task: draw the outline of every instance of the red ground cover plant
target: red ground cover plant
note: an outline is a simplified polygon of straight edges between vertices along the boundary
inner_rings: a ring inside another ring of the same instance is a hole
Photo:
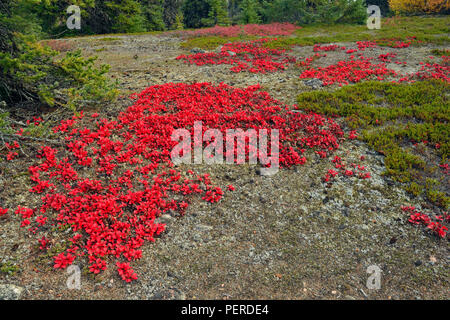
[[[323,182],[331,182],[338,175],[350,177],[357,177],[360,179],[367,179],[371,178],[370,172],[367,172],[367,168],[365,166],[359,165],[355,163],[348,164],[344,161],[343,161],[341,157],[335,156],[331,162],[333,162],[335,167],[338,171],[332,169],[328,170],[327,174],[322,178]],[[356,139],[351,137],[354,132],[353,130],[350,134],[349,139]],[[363,156],[359,159],[362,161],[364,160]]]
[[[344,50],[347,48],[336,45],[324,45],[316,44],[315,46],[314,44],[313,50],[314,52],[327,51],[331,51]]]
[[[407,36],[406,41],[398,39],[393,38],[389,39],[381,39],[375,40],[375,43],[380,46],[387,46],[393,48],[407,48],[411,46],[413,44],[417,44],[422,43],[424,42],[416,39],[418,38],[414,36],[412,37],[408,37]]]
[[[234,37],[241,35],[258,36],[276,36],[274,35],[283,36],[290,35],[296,30],[302,28],[290,23],[272,23],[270,24],[259,25],[257,24],[237,25],[233,26],[215,26],[213,27],[190,31],[183,31],[182,34],[189,36],[211,36]]]
[[[450,57],[446,56],[442,56],[442,64],[434,63],[422,63],[422,66],[419,72],[415,73],[414,76],[419,79],[439,79],[448,83],[450,83]]]
[[[450,65],[448,56],[441,56],[442,61],[441,64],[434,62],[420,63],[422,66],[419,72],[408,74],[399,74],[394,70],[387,67],[385,63],[393,63],[405,66],[406,62],[394,60],[398,55],[392,51],[385,54],[381,54],[376,58],[381,63],[373,63],[374,58],[365,58],[362,53],[358,53],[358,57],[351,55],[349,59],[340,61],[335,64],[324,67],[315,68],[311,67],[312,62],[317,59],[326,55],[317,52],[326,51],[345,50],[346,48],[333,45],[330,46],[314,46],[313,51],[317,53],[312,56],[296,64],[300,67],[309,67],[301,73],[300,79],[312,78],[321,79],[324,86],[332,85],[336,83],[340,86],[359,82],[363,80],[386,80],[391,77],[393,82],[414,82],[418,80],[433,79],[438,79],[450,83]],[[359,48],[348,50],[345,52],[349,54],[359,51],[363,51],[367,48],[373,48],[379,45],[375,42],[367,41],[357,42]],[[396,48],[400,46],[392,46]]]
[[[135,280],[137,276],[129,263],[142,257],[142,246],[147,242],[154,242],[156,237],[164,231],[165,225],[154,221],[160,214],[184,215],[192,197],[199,196],[206,202],[219,202],[224,193],[220,187],[213,186],[208,174],[196,174],[192,170],[184,171],[174,166],[170,159],[171,150],[178,143],[170,139],[175,128],[190,128],[193,135],[193,121],[203,121],[203,129],[216,128],[223,132],[228,128],[257,129],[279,129],[279,158],[281,167],[304,164],[307,160],[304,152],[311,149],[323,158],[335,151],[344,137],[344,133],[334,120],[314,113],[307,114],[291,111],[288,107],[270,97],[266,92],[259,92],[259,85],[242,89],[234,88],[224,84],[212,85],[208,83],[186,84],[170,84],[151,86],[139,94],[132,95],[136,102],[120,114],[116,120],[101,118],[96,113],[88,117],[83,114],[64,120],[53,131],[64,136],[65,147],[57,148],[42,145],[37,155],[37,163],[29,167],[30,176],[33,186],[30,190],[41,198],[40,206],[33,208],[19,206],[14,212],[20,217],[22,227],[27,228],[34,236],[40,250],[46,251],[59,244],[61,249],[54,258],[54,269],[63,269],[80,259],[88,259],[90,272],[98,274],[115,262],[120,277],[127,282]],[[50,228],[65,230],[65,235],[49,232]],[[0,208],[0,215],[7,215],[8,209]],[[229,192],[236,188],[230,185]],[[247,145],[245,152],[250,152]]]
[[[409,214],[409,218],[408,221],[413,224],[418,225],[423,225],[432,232],[432,233],[441,238],[445,238],[447,234],[448,228],[442,224],[450,222],[450,214],[444,211],[442,215],[436,216],[433,220],[430,216],[419,211],[413,206],[402,206],[401,209]]]
[[[397,74],[394,70],[388,69],[384,63],[375,64],[371,62],[372,58],[366,58],[361,55],[358,59],[351,55],[350,60],[344,61],[340,61],[334,65],[330,65],[326,67],[309,68],[301,73],[300,77],[301,79],[308,78],[316,78],[322,80],[324,86],[331,85],[335,83],[340,85],[352,83],[355,83],[372,78],[379,80],[383,80],[390,76],[396,76]]]
[[[234,72],[248,71],[254,73],[261,73],[272,72],[286,69],[288,64],[295,63],[295,58],[288,55],[284,49],[271,49],[263,47],[263,44],[272,40],[265,38],[248,42],[234,42],[223,45],[220,53],[213,52],[205,53],[200,53],[188,55],[181,55],[176,58],[178,60],[184,60],[185,63],[195,64],[201,66],[207,64],[212,65],[229,64],[234,66],[229,69]]]

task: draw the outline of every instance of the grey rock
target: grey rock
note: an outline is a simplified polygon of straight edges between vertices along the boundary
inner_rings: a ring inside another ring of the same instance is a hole
[[[155,293],[151,299],[152,300],[186,300],[186,296],[181,290],[174,288],[169,288],[171,289],[162,290]]]
[[[209,231],[213,229],[213,227],[211,226],[199,224],[195,226],[195,229],[202,232],[203,231]]]
[[[155,219],[155,223],[162,223],[166,224],[174,220],[174,219],[171,215],[167,214],[164,214],[159,217]]]
[[[11,284],[1,284],[0,287],[0,300],[19,300],[23,292],[24,288]]]
[[[304,84],[313,88],[313,89],[317,89],[323,86],[323,84],[321,80],[319,79],[308,79],[303,82]]]
[[[198,48],[192,48],[190,51],[195,54],[196,53],[205,53],[205,50]]]

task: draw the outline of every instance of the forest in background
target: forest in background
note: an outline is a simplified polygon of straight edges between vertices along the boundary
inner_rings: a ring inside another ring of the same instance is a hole
[[[52,38],[65,36],[85,34],[128,33],[209,27],[217,25],[225,26],[234,24],[288,22],[302,25],[311,24],[364,23],[367,16],[366,5],[379,5],[383,17],[391,15],[391,10],[397,13],[448,13],[449,5],[448,0],[262,0],[114,0],[110,1],[88,0],[14,0],[4,2],[3,6],[9,6],[9,15],[1,14],[0,20],[11,29],[27,34],[34,34],[41,38]],[[66,9],[71,5],[78,5],[81,10],[81,30],[69,30],[66,26],[67,14]]]

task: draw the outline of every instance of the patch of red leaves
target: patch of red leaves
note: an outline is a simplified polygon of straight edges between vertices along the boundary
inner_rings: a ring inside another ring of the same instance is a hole
[[[282,168],[307,162],[303,153],[310,148],[324,157],[338,148],[344,134],[339,125],[331,119],[315,114],[304,114],[290,111],[288,107],[273,99],[265,92],[258,92],[258,85],[239,90],[224,84],[215,86],[208,83],[186,84],[170,84],[151,86],[134,97],[136,102],[119,115],[118,120],[99,119],[97,113],[88,118],[82,114],[63,121],[54,131],[64,136],[66,147],[58,149],[43,145],[37,156],[40,162],[28,168],[34,186],[29,191],[40,195],[41,204],[33,209],[19,206],[15,212],[22,219],[22,227],[26,227],[35,236],[40,249],[47,250],[59,242],[59,238],[47,239],[49,226],[67,230],[70,238],[67,249],[54,257],[54,268],[65,268],[83,257],[87,257],[90,271],[96,275],[106,269],[108,264],[115,260],[118,272],[124,281],[132,281],[138,278],[129,263],[142,257],[142,246],[147,242],[154,242],[156,237],[164,231],[166,225],[155,222],[156,218],[164,213],[184,215],[191,198],[196,195],[211,203],[219,201],[223,195],[222,189],[212,185],[209,176],[196,174],[190,170],[184,172],[174,167],[170,159],[171,150],[178,143],[171,140],[171,135],[176,128],[190,128],[193,134],[193,121],[202,121],[204,132],[209,128],[216,128],[223,132],[228,128],[257,129],[279,129],[279,157]],[[1,208],[0,215],[6,215],[8,210]],[[234,186],[228,186],[228,190],[234,190]]]
[[[330,182],[337,176],[356,177],[360,179],[367,179],[371,178],[370,172],[367,172],[367,167],[353,163],[349,165],[343,161],[341,157],[335,156],[333,160],[330,161],[334,163],[335,168],[337,171],[332,169],[328,170],[327,174],[322,178],[323,182]],[[352,139],[351,135],[356,133],[352,131],[350,135],[349,139]],[[361,162],[365,158],[361,157]]]
[[[372,63],[370,58],[366,58],[362,56],[356,59],[352,56],[350,60],[346,61],[340,61],[336,64],[325,67],[314,68],[310,68],[302,72],[300,76],[301,79],[308,78],[316,78],[322,80],[324,86],[331,85],[335,83],[340,85],[359,82],[370,78],[374,78],[378,80],[383,80],[389,76],[396,76],[397,74],[394,70],[388,69],[384,63],[376,64]]]
[[[417,210],[412,206],[402,206],[401,209],[411,215],[408,220],[411,224],[419,225],[423,225],[437,236],[441,238],[445,238],[447,234],[448,228],[442,224],[450,222],[450,215],[446,212],[439,216],[435,216],[434,220],[429,216]]]
[[[190,31],[184,31],[183,34],[189,36],[211,36],[234,37],[241,35],[258,36],[276,36],[274,35],[283,36],[290,35],[296,30],[302,28],[290,23],[272,23],[270,24],[259,25],[257,24],[237,25],[233,26],[219,26],[217,25],[213,27]]]
[[[324,45],[316,44],[315,46],[314,44],[313,51],[315,52],[326,51],[324,52],[331,51],[344,50],[347,48],[336,45]]]
[[[181,55],[176,58],[178,60],[184,60],[185,63],[196,64],[197,66],[208,65],[213,65],[228,64],[233,66],[230,70],[234,72],[248,71],[254,73],[261,73],[272,72],[280,70],[285,70],[288,64],[295,63],[295,58],[286,54],[286,50],[271,49],[263,47],[263,44],[271,40],[269,39],[260,39],[248,42],[238,42],[228,43],[222,46],[220,53],[213,52],[205,53],[200,53],[188,55]]]

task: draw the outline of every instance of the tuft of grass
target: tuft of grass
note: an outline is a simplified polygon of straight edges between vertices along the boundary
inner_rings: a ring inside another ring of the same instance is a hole
[[[19,266],[11,262],[7,261],[8,262],[0,263],[0,274],[12,275],[12,276],[19,272],[20,270]]]
[[[440,57],[445,56],[450,56],[450,50],[448,49],[433,49],[431,52],[432,55]]]
[[[362,129],[361,139],[367,143],[373,149],[385,155],[386,174],[395,180],[405,184],[405,189],[416,196],[422,194],[432,203],[445,209],[449,207],[448,188],[439,182],[444,179],[442,170],[438,167],[439,163],[448,163],[450,151],[450,108],[449,95],[444,93],[450,91],[450,84],[437,80],[429,80],[412,84],[405,84],[387,83],[372,81],[344,87],[334,92],[317,91],[301,93],[297,98],[298,108],[328,115],[345,117],[349,126],[354,129]]]

